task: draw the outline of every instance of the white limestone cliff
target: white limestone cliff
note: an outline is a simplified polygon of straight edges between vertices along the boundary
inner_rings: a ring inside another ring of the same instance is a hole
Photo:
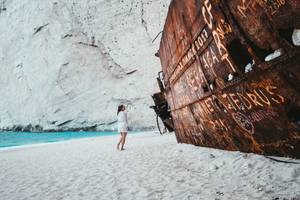
[[[41,126],[45,129],[62,129],[95,126],[100,130],[115,125],[117,105],[123,102],[129,106],[129,117],[132,127],[136,129],[154,127],[155,123],[154,112],[148,107],[153,104],[150,95],[158,90],[155,79],[157,72],[161,70],[159,59],[154,56],[159,47],[160,37],[153,41],[163,28],[170,0],[47,0],[0,0],[0,92],[1,96],[0,107],[0,128],[12,127],[16,125],[25,126],[29,124]]]

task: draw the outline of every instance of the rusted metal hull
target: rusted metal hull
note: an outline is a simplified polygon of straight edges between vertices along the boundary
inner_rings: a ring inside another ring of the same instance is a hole
[[[214,0],[173,0],[171,3],[162,38],[159,53],[164,74],[165,96],[170,106],[178,142],[223,149],[263,154],[296,157],[300,159],[300,49],[289,40],[293,29],[300,29],[300,11],[300,0],[289,1],[285,0],[256,0],[252,1],[240,0],[230,0],[226,1]],[[264,57],[279,48],[282,55],[267,62]]]

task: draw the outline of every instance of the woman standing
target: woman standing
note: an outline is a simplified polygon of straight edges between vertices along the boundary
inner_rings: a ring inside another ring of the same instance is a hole
[[[125,143],[128,130],[128,125],[127,114],[126,109],[124,105],[120,105],[119,107],[118,105],[118,114],[117,112],[118,118],[118,131],[121,135],[121,137],[119,143],[117,145],[117,149],[123,151],[124,149],[124,145]]]

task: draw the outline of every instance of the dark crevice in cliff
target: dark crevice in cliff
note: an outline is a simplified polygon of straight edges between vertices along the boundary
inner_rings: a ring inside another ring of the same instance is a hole
[[[63,36],[63,39],[74,36],[71,34],[67,34]]]
[[[141,22],[148,36],[151,38],[151,37],[148,31],[148,28],[146,20],[144,18],[145,11],[144,10],[144,4],[142,0],[140,1],[141,5]]]
[[[88,46],[98,48],[98,46],[94,44],[92,44],[81,42],[76,43],[78,44]]]
[[[4,11],[8,10],[7,9],[5,3],[6,5],[6,0],[3,0],[0,5],[0,14]]]
[[[35,35],[39,32],[44,28],[50,24],[48,22],[47,24],[40,26],[36,28],[34,28],[34,32],[33,35]]]
[[[16,68],[22,68],[23,66],[23,64],[21,63],[17,65]]]
[[[130,75],[136,73],[138,70],[133,70],[128,72],[125,74]]]
[[[117,121],[116,119],[115,121],[113,121],[106,124],[108,125],[112,125],[118,122]]]
[[[61,123],[57,125],[59,127],[63,126],[67,124],[68,124],[74,120],[68,120],[66,121]]]
[[[55,114],[61,111],[61,109],[57,109],[54,113]]]

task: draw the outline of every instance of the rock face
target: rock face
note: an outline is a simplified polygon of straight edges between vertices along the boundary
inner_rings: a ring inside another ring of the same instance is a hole
[[[159,60],[154,55],[158,49],[160,38],[155,38],[162,30],[170,0],[47,0],[0,0],[0,92],[1,96],[0,107],[0,128],[4,129],[19,126],[25,127],[39,125],[46,130],[60,130],[77,129],[83,127],[95,127],[99,130],[115,127],[117,105],[124,102],[129,108],[129,119],[134,129],[155,127],[154,112],[148,108],[152,103],[150,95],[157,90],[155,79],[157,72],[161,69]]]

